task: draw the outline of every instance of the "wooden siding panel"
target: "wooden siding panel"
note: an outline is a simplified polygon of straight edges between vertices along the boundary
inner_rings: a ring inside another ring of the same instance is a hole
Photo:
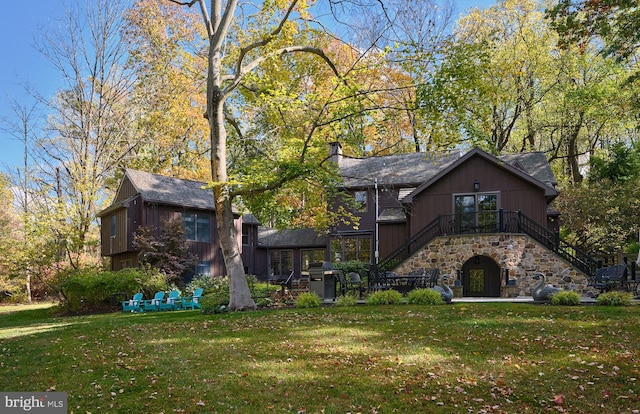
[[[121,183],[113,203],[124,201],[132,197],[138,193],[135,188],[126,175]]]
[[[475,194],[473,184],[476,179],[480,182],[480,193],[499,193],[499,207],[505,210],[519,210],[536,221],[544,225],[546,221],[546,211],[547,205],[543,190],[498,166],[480,157],[476,157],[469,160],[433,184],[420,194],[415,197],[410,216],[410,233],[415,234],[439,215],[448,215],[453,213],[453,194]]]
[[[407,227],[405,223],[388,223],[388,224],[379,224],[379,257],[384,258],[394,251],[397,247],[403,245],[407,240]]]

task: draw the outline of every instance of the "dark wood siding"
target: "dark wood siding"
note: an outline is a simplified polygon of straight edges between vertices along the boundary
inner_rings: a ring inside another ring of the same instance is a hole
[[[127,232],[128,228],[127,223],[127,210],[123,208],[113,212],[108,215],[101,218],[101,254],[104,256],[110,256],[127,251],[127,242],[128,236]],[[112,222],[115,218],[115,234],[112,236]]]
[[[137,194],[137,191],[131,182],[126,175],[122,181],[114,200],[114,204],[118,202],[126,200],[132,197]]]
[[[500,167],[480,157],[473,157],[427,188],[415,197],[411,207],[410,222],[410,228],[411,234],[415,234],[440,214],[448,215],[453,213],[453,194],[495,193],[499,194],[499,208],[506,210],[520,210],[525,214],[544,226],[547,221],[546,216],[547,203],[542,189]],[[474,180],[480,181],[480,191],[474,192]]]
[[[115,255],[111,257],[111,270],[116,271],[121,270],[125,268],[136,267],[138,266],[138,254],[135,252],[126,252]]]
[[[394,251],[397,247],[403,245],[407,240],[407,227],[406,223],[381,223],[379,226],[379,257],[384,258]]]
[[[354,195],[356,191],[367,191],[367,210],[364,212],[352,212],[357,217],[359,217],[358,230],[366,232],[374,232],[376,221],[376,210],[375,206],[376,198],[376,194],[375,189],[372,187],[367,189],[355,190],[350,191],[350,194]],[[381,213],[388,208],[397,208],[402,206],[398,200],[398,189],[391,187],[380,185],[378,191],[379,213]],[[341,224],[336,227],[335,231],[350,231],[355,230],[355,225],[349,225]]]

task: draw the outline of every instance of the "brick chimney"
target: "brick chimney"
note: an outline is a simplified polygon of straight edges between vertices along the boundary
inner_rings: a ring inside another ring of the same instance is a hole
[[[330,143],[329,144],[329,151],[330,161],[339,164],[342,158],[342,147],[340,143],[338,142],[332,142]]]

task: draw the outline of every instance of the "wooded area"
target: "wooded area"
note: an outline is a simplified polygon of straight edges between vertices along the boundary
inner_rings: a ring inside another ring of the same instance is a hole
[[[233,231],[232,203],[253,213],[264,225],[325,228],[345,218],[328,210],[338,176],[328,159],[327,142],[340,141],[345,155],[362,156],[424,151],[440,152],[477,147],[496,155],[508,152],[542,151],[550,161],[562,191],[556,205],[562,214],[563,236],[586,251],[637,253],[640,224],[640,174],[638,48],[640,44],[637,5],[624,0],[606,2],[606,7],[594,8],[594,1],[541,3],[530,0],[502,0],[487,9],[472,9],[458,17],[451,4],[417,0],[345,1],[269,0],[258,5],[241,1],[101,0],[69,9],[64,20],[39,34],[37,47],[61,75],[56,96],[43,96],[30,89],[31,102],[12,102],[13,113],[3,115],[2,128],[25,145],[23,166],[3,173],[0,182],[5,207],[0,213],[0,290],[10,294],[31,296],[23,287],[36,277],[40,286],[55,286],[60,269],[100,264],[96,213],[109,204],[125,167],[208,182],[216,197],[220,233],[229,237],[221,242],[232,285],[232,309],[252,308]]]

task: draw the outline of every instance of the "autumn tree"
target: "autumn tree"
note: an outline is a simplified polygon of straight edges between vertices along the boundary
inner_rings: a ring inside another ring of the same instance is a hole
[[[67,10],[63,21],[55,27],[43,33],[38,42],[38,48],[58,72],[64,83],[52,101],[41,96],[41,102],[47,106],[49,115],[46,133],[38,136],[35,147],[35,161],[40,170],[36,172],[41,193],[49,196],[49,208],[57,210],[52,212],[58,227],[53,233],[58,231],[65,258],[75,266],[83,253],[92,253],[98,240],[96,233],[95,213],[106,200],[107,196],[103,191],[105,184],[136,143],[129,134],[129,127],[136,115],[127,104],[133,77],[125,69],[126,53],[125,44],[120,38],[123,26],[122,13],[126,3],[118,1],[100,0],[86,4],[86,9],[78,2]]]
[[[139,142],[126,159],[126,165],[131,168],[187,179],[205,181],[210,177],[208,123],[202,115],[205,107],[206,69],[206,32],[199,15],[165,2],[150,0],[139,0],[125,14],[129,56],[128,67],[137,77],[130,96],[131,105],[136,108],[137,116],[130,131],[138,138]]]
[[[547,10],[547,15],[550,19],[554,28],[562,35],[562,45],[577,44],[582,50],[594,37],[602,40],[604,54],[626,57],[636,54],[640,43],[640,11],[636,0],[607,0],[601,1],[577,0],[561,0]]]
[[[209,123],[212,179],[210,183],[214,194],[218,227],[225,264],[230,277],[231,309],[241,310],[255,307],[249,292],[235,235],[232,206],[235,199],[245,199],[275,191],[295,182],[301,183],[318,172],[323,175],[332,168],[328,158],[327,137],[362,137],[357,134],[349,134],[349,121],[365,104],[366,94],[360,92],[356,67],[352,64],[343,72],[341,67],[335,63],[326,36],[317,35],[325,30],[312,19],[307,1],[300,0],[263,2],[259,5],[239,5],[237,0],[226,1],[212,0],[209,8],[204,0],[183,1],[171,0],[176,4],[198,7],[202,15],[208,38],[207,71],[206,117]],[[280,123],[283,127],[276,133],[264,130],[257,134],[245,134],[253,122],[239,104],[248,98],[243,93],[261,95],[273,105],[273,114],[280,108],[288,109],[283,117],[295,122]],[[299,94],[301,84],[287,93],[286,86],[290,82],[280,82],[277,76],[270,76],[276,68],[288,68],[297,75],[298,64],[312,69],[306,76],[294,77],[312,86],[313,92]],[[245,164],[243,168],[230,170],[231,161],[229,150],[234,139],[242,140],[236,148],[249,148],[241,162]],[[322,90],[313,88],[317,82],[328,82],[331,86]],[[297,126],[297,132],[283,133],[291,125]],[[309,59],[308,55],[317,61],[306,66],[303,62]],[[361,50],[353,62],[359,62],[364,54]],[[321,78],[315,75],[321,70],[325,73]],[[295,107],[313,110],[288,110]],[[381,6],[376,1],[370,4]],[[276,136],[285,137],[280,141]]]

